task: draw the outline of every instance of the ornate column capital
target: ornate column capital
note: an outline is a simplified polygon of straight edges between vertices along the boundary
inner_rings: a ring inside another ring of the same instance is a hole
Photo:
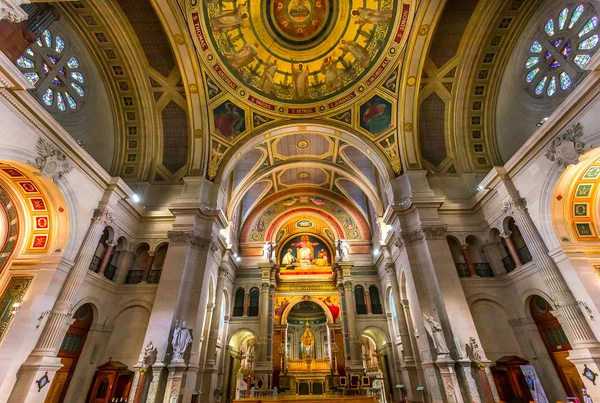
[[[113,224],[115,219],[113,209],[107,206],[106,206],[105,207],[96,209],[94,212],[93,221],[94,224],[102,225],[104,226]]]
[[[579,123],[576,124],[554,138],[546,151],[545,155],[550,161],[555,162],[562,168],[566,168],[567,166],[579,163],[579,157],[586,152],[585,144],[581,141],[584,134],[583,126]]]
[[[405,246],[405,244],[403,238],[402,233],[398,232],[396,233],[396,237],[394,241],[394,245],[400,250],[402,250]]]
[[[460,245],[460,249],[463,250],[467,250],[468,248],[468,244],[464,243],[461,243]]]
[[[0,0],[0,20],[6,20],[13,23],[19,23],[27,19],[28,17],[27,13],[20,7],[20,3],[21,4],[30,2],[27,0],[23,1],[21,0]]]
[[[191,234],[190,232],[180,231],[168,231],[169,245],[170,246],[187,246],[189,243],[189,238]]]
[[[513,215],[517,212],[521,212],[527,210],[527,204],[526,199],[522,198],[513,198],[506,200],[503,204],[502,210],[505,215]]]
[[[438,225],[422,226],[422,230],[424,234],[426,239],[430,240],[430,239],[434,240],[439,239],[445,239],[447,231],[447,225],[443,224]]]
[[[512,232],[510,231],[501,231],[503,232],[499,232],[501,233],[499,234],[501,238],[510,238],[512,234]]]
[[[345,290],[349,292],[353,290],[353,282],[349,280],[345,280],[347,281],[344,281],[343,285],[345,289]]]
[[[396,268],[394,264],[392,263],[388,263],[386,264],[385,265],[385,269],[384,269],[387,274],[391,276],[395,276],[396,274]]]
[[[422,243],[425,241],[425,235],[421,227],[418,229],[408,233],[402,233],[402,238],[405,244],[411,246],[409,245],[414,245]]]

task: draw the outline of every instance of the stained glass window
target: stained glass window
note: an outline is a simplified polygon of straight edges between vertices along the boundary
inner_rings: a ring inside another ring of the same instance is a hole
[[[561,84],[561,89],[565,90],[569,88],[571,84],[572,81],[570,77],[566,72],[562,72],[560,76]]]
[[[17,65],[21,67],[22,68],[34,68],[35,66],[34,62],[31,60],[23,56],[22,56],[17,59]]]
[[[578,35],[580,38],[584,36],[590,32],[597,27],[598,23],[598,17],[594,17],[590,19],[579,33]]]
[[[36,73],[24,73],[24,75],[29,82],[33,85],[35,86],[35,85],[39,79],[39,75]]]
[[[555,94],[557,88],[556,83],[556,77],[552,77],[550,80],[550,82],[548,85],[547,92],[548,96],[551,96]]]
[[[66,110],[66,106],[61,93],[57,93],[56,102],[57,100],[57,106],[59,110],[64,111]]]
[[[549,36],[553,36],[554,34],[554,21],[555,20],[552,19],[548,20],[545,26],[545,31],[548,35]]]
[[[569,24],[569,29],[571,29],[579,19],[583,13],[584,9],[584,7],[583,5],[579,5],[574,11],[572,15],[571,20]]]
[[[598,34],[594,34],[594,35],[585,40],[579,44],[578,49],[583,50],[588,50],[593,48],[597,45],[599,38]]]
[[[45,104],[50,106],[53,102],[53,90],[49,88],[47,88],[42,97],[43,100]]]
[[[16,63],[28,81],[35,88],[31,91],[38,96],[41,103],[49,109],[59,112],[76,111],[80,109],[84,102],[87,94],[87,78],[82,68],[81,60],[75,53],[74,48],[66,35],[58,34],[51,29],[46,29],[36,41],[36,45],[26,49],[23,55],[18,58]]]
[[[564,27],[569,13],[569,9],[568,8],[564,8],[559,15],[558,19],[559,23],[559,30],[562,30]]]
[[[542,46],[539,41],[535,41],[531,46],[531,52],[534,53],[541,53],[542,51]]]
[[[585,73],[584,68],[590,61],[598,46],[600,40],[599,19],[593,7],[581,4],[573,8],[569,7],[563,8],[545,19],[537,36],[529,45],[529,51],[524,60],[523,65],[525,69],[524,84],[529,93],[535,97],[553,97],[571,90],[580,80]]]

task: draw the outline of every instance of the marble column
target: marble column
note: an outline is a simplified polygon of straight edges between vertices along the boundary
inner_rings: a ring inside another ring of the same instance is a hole
[[[549,252],[529,213],[524,199],[513,197],[504,204],[505,213],[512,216],[515,220],[523,238],[541,274],[543,279],[551,294],[555,308],[558,313],[557,318],[561,324],[573,348],[570,352],[568,359],[576,365],[579,373],[583,373],[585,364],[597,372],[600,367],[600,346],[587,320],[553,259],[549,256]],[[600,385],[593,385],[587,378],[583,378],[586,386],[591,397],[596,400],[600,400]]]
[[[346,306],[345,314],[347,319],[347,330],[349,339],[350,355],[349,353],[350,359],[349,366],[347,362],[345,366],[349,367],[351,372],[355,373],[363,371],[360,339],[357,333],[356,320],[356,308],[353,289],[355,288],[351,280],[346,280],[343,284]]]
[[[399,284],[394,263],[388,263],[385,267],[392,289],[394,304],[394,308],[396,312],[397,326],[400,338],[402,342],[403,350],[403,354],[401,362],[401,369],[407,389],[410,390],[419,385],[419,379],[416,366],[416,361],[414,356],[410,332],[403,310],[401,303],[401,297]]]
[[[512,233],[510,232],[504,232],[499,235],[504,239],[504,240],[507,247],[510,255],[515,263],[517,267],[523,266],[519,256],[515,245],[511,237]]]
[[[255,371],[256,387],[260,389],[267,389],[271,387],[273,367],[272,363],[269,359],[270,354],[269,349],[270,332],[269,325],[269,307],[271,298],[270,293],[271,286],[270,281],[270,277],[263,276],[263,281],[261,284],[261,290],[259,302],[259,332],[256,347],[256,361],[254,367]],[[263,268],[262,272],[269,274],[270,268]]]
[[[149,276],[150,272],[152,269],[153,261],[154,263],[155,253],[153,252],[148,252],[148,258],[146,266],[142,274],[141,284],[142,283],[147,283]]]
[[[108,243],[107,241],[107,247],[105,250],[98,272],[98,274],[104,274],[105,271],[112,257],[113,252],[114,248],[117,244],[118,243]]]
[[[106,207],[96,212],[88,231],[81,245],[74,265],[69,274],[49,315],[43,330],[34,349],[18,371],[16,381],[8,401],[12,403],[20,403],[34,400],[39,401],[43,400],[49,388],[38,389],[35,380],[39,379],[47,372],[49,377],[53,379],[55,372],[62,367],[60,359],[56,357],[67,328],[66,324],[71,318],[73,314],[72,310],[76,295],[87,274],[90,263],[105,227],[113,222],[113,214],[110,208]]]
[[[465,263],[468,269],[471,276],[472,277],[477,277],[478,275],[468,250],[468,245],[466,244],[461,244],[460,249],[461,247],[461,252],[465,261]]]

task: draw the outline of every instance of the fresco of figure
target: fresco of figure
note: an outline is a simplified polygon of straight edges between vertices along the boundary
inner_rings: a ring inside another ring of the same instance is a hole
[[[355,23],[361,25],[365,24],[382,25],[387,25],[391,20],[392,15],[390,10],[376,10],[362,7],[351,11],[352,15],[356,17]]]
[[[296,99],[303,99],[307,97],[308,93],[308,79],[309,73],[308,69],[304,69],[303,64],[299,64],[297,70],[292,62],[292,73],[294,88],[294,93]]]
[[[256,56],[258,52],[257,49],[259,46],[258,42],[254,44],[250,43],[246,43],[240,50],[231,57],[227,58],[234,69],[238,70],[254,61]]]
[[[348,41],[342,38],[341,43],[340,50],[345,51],[350,53],[358,60],[360,65],[365,68],[369,65],[370,61],[370,56],[368,52],[365,48],[354,41]]]
[[[221,13],[210,19],[210,24],[213,31],[217,33],[225,32],[233,30],[239,28],[248,27],[248,14],[241,11],[246,4],[240,4],[233,10],[225,11]]]
[[[328,91],[333,91],[338,90],[341,86],[340,78],[341,74],[341,70],[335,66],[336,64],[332,57],[326,57],[323,61],[320,71],[325,77],[325,81],[326,87]]]
[[[272,61],[269,58],[265,63],[264,71],[261,80],[261,89],[266,93],[270,95],[276,95],[275,88],[275,84],[274,77],[278,69],[277,63],[276,59]]]

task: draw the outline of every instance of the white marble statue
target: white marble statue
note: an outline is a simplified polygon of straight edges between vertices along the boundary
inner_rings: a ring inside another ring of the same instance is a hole
[[[347,242],[340,240],[338,240],[336,244],[336,261],[342,261],[346,260],[349,256],[349,246]]]
[[[469,341],[465,346],[467,357],[472,361],[478,363],[482,361],[482,359],[480,349],[476,340],[472,337],[471,338],[470,336]]]
[[[274,244],[270,242],[266,242],[263,247],[263,257],[270,263],[274,262],[273,261],[273,257],[275,249],[275,245]]]
[[[150,341],[146,346],[144,349],[144,355],[143,359],[142,366],[146,368],[150,367],[156,362],[157,356],[157,348],[154,346],[152,341]]]
[[[173,362],[183,362],[183,356],[188,346],[192,341],[192,337],[190,332],[187,326],[187,322],[183,321],[182,325],[179,327],[179,321],[176,319],[171,344],[173,348]]]
[[[430,325],[426,327],[433,341],[437,351],[437,355],[449,355],[450,353],[446,343],[440,323],[439,323],[432,317],[424,314],[425,319],[428,325]]]

